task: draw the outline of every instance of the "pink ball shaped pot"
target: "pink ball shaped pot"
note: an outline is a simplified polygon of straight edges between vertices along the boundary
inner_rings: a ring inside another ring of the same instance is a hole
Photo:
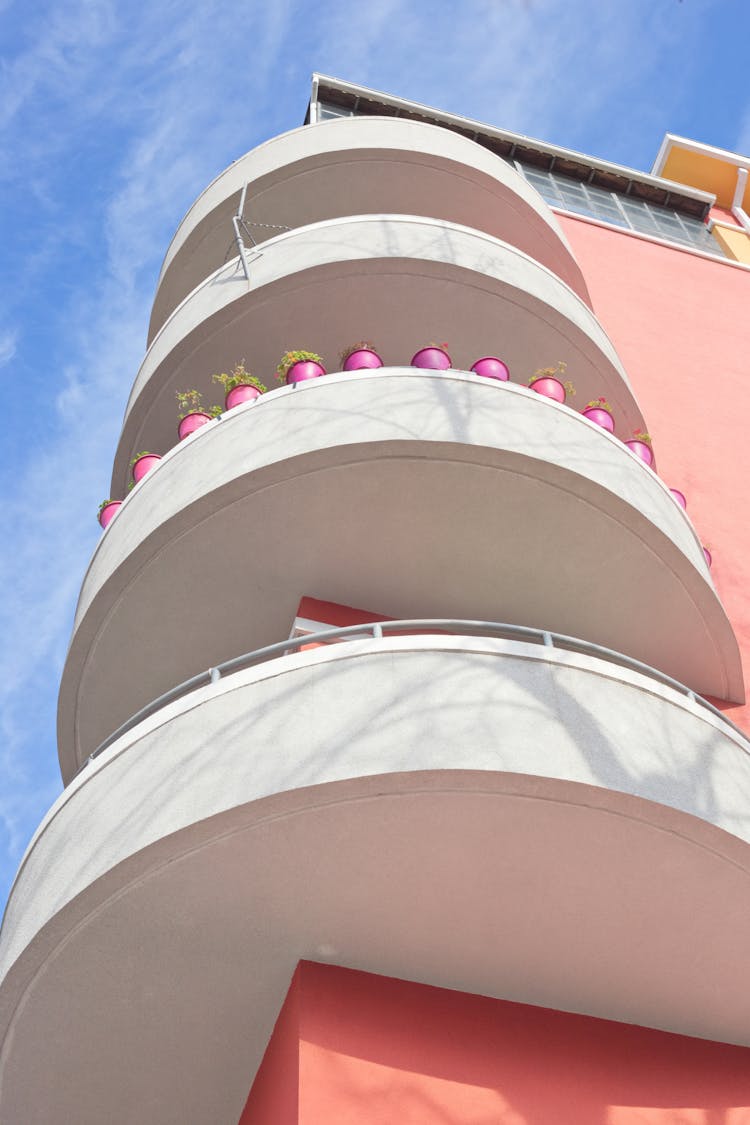
[[[687,505],[686,498],[682,492],[676,489],[670,488],[669,491],[677,503],[686,511]]]
[[[712,555],[709,549],[704,546],[703,549],[704,554],[708,567],[711,568],[712,564]]]
[[[181,419],[178,426],[178,434],[181,441],[212,420],[212,416],[204,412],[191,412]]]
[[[382,368],[383,364],[381,357],[371,349],[357,349],[348,356],[344,362],[342,370],[347,371]]]
[[[286,378],[287,384],[291,385],[311,379],[317,378],[326,374],[325,368],[315,361],[301,361],[292,365],[287,373]]]
[[[239,384],[230,390],[225,397],[225,409],[229,410],[246,402],[255,400],[260,397],[261,392],[258,388],[251,384]]]
[[[653,453],[651,447],[645,442],[636,439],[632,439],[624,443],[633,453],[650,466],[653,464]]]
[[[451,357],[444,349],[436,347],[428,347],[420,350],[411,358],[411,365],[418,368],[436,370],[446,370],[452,367]]]
[[[509,370],[507,366],[503,361],[496,357],[491,357],[487,356],[476,361],[472,366],[470,370],[474,373],[484,377],[505,381],[509,381]]]
[[[583,416],[587,418],[594,423],[609,432],[614,432],[614,421],[612,416],[608,411],[598,407],[592,407],[582,411]]]
[[[539,378],[530,384],[530,389],[537,393],[550,398],[559,403],[564,403],[566,398],[566,391],[564,385],[554,377],[545,376]]]
[[[132,474],[134,482],[137,483],[150,471],[156,466],[161,459],[160,455],[146,454],[137,459],[132,466]]]
[[[100,525],[105,530],[109,524],[117,513],[121,505],[122,501],[113,500],[104,506],[99,513],[98,518]]]

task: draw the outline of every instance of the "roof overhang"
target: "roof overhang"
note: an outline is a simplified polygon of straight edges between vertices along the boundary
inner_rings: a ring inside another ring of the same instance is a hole
[[[715,199],[713,192],[668,179],[654,171],[650,174],[597,158],[477,121],[316,72],[312,79],[312,92],[305,123],[316,120],[317,105],[323,101],[353,110],[356,114],[394,116],[437,124],[466,136],[506,159],[517,160],[547,170],[555,170],[573,179],[582,180],[600,187],[666,206],[702,219],[706,217]]]

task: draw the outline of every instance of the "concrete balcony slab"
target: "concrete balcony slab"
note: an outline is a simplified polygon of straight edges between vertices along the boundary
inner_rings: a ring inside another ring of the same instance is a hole
[[[0,942],[0,1118],[9,1121],[63,1121],[99,1125],[104,1104],[108,1122],[236,1122],[298,959],[325,960],[382,974],[748,1045],[746,952],[750,941],[750,763],[747,740],[715,715],[648,676],[578,653],[502,640],[423,635],[351,642],[281,658],[229,677],[169,705],[114,744],[67,787],[32,841],[11,895]]]
[[[466,138],[436,126],[385,117],[373,117],[323,122],[298,128],[267,141],[233,163],[209,185],[184,217],[167,251],[157,286],[149,331],[149,342],[186,295],[223,264],[234,235],[233,216],[238,213],[242,192],[246,188],[243,216],[259,225],[249,227],[253,237],[260,244],[280,232],[276,224],[292,228],[352,214],[389,213],[420,215],[470,226],[508,242],[540,261],[588,301],[584,279],[558,222],[541,197],[509,163]]]
[[[455,617],[525,624],[594,641],[652,665],[702,694],[740,701],[743,688],[738,648],[691,524],[660,479],[616,439],[575,412],[525,389],[472,375],[390,370],[327,377],[276,393],[226,415],[177,447],[135,488],[100,541],[82,587],[60,693],[58,746],[66,780],[101,741],[141,707],[194,673],[288,635],[300,597],[305,594],[395,617]]]

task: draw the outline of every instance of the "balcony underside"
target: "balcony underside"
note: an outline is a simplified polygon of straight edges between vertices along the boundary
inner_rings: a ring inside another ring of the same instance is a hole
[[[108,1125],[137,1121],[236,1123],[298,958],[325,960],[392,976],[748,1045],[750,771],[747,742],[720,719],[650,678],[591,657],[508,641],[461,637],[411,636],[343,644],[270,661],[173,703],[116,743],[69,785],[33,840],[11,895],[0,947],[0,1034],[4,1041],[0,1117],[4,1121],[63,1121],[99,1125],[106,1104]]]
[[[205,668],[287,636],[301,596],[305,594],[395,617],[456,617],[526,624],[597,642],[657,667],[701,693],[739,701],[743,688],[737,645],[690,523],[661,481],[617,440],[575,413],[528,390],[472,376],[419,373],[408,370],[326,377],[237,409],[184,442],[140,483],[103,536],[83,584],[61,688],[58,731],[63,774],[67,779],[104,738],[151,699]]]
[[[252,263],[249,286],[236,260],[213,276],[185,300],[152,343],[134,383],[115,462],[113,482],[121,495],[130,458],[143,448],[161,452],[176,442],[176,391],[191,387],[207,392],[207,403],[220,398],[210,374],[229,370],[243,356],[254,373],[271,387],[278,359],[289,348],[320,352],[329,371],[337,369],[340,350],[360,339],[373,340],[387,365],[408,364],[415,351],[431,341],[447,341],[454,366],[466,370],[483,355],[498,355],[509,364],[512,378],[524,384],[536,369],[564,361],[577,390],[576,403],[604,394],[614,407],[621,433],[628,435],[645,424],[613,346],[586,304],[552,273],[508,244],[465,227],[400,216],[368,216],[327,222],[300,228],[267,243]]]
[[[555,217],[527,181],[505,161],[467,139],[439,127],[387,118],[329,121],[297,129],[270,140],[236,161],[207,188],[184,218],[168,250],[157,287],[149,331],[149,342],[183,297],[223,264],[234,235],[232,219],[238,213],[242,189],[247,185],[243,217],[257,225],[249,228],[253,238],[260,243],[279,233],[271,223],[293,228],[350,214],[389,213],[420,215],[470,226],[513,244],[552,270],[587,301],[586,283]]]

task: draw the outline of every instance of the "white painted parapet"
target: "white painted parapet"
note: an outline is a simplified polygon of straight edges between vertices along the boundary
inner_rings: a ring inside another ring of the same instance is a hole
[[[330,376],[278,392],[205,427],[172,451],[132,492],[101,539],[82,587],[60,693],[59,746],[65,779],[120,724],[158,695],[204,669],[287,636],[301,595],[312,595],[394,617],[455,617],[532,625],[599,643],[648,663],[703,694],[741,700],[743,688],[736,640],[711,581],[700,543],[688,519],[659,478],[613,437],[578,414],[528,390],[459,372],[431,373],[407,369]]]
[[[149,333],[150,341],[179,302],[226,260],[227,248],[234,239],[233,222],[245,188],[244,218],[260,225],[249,227],[251,237],[260,243],[279,233],[278,225],[294,228],[327,219],[367,213],[394,213],[430,217],[473,227],[510,243],[543,263],[588,301],[584,278],[556,218],[531,185],[507,162],[471,140],[437,126],[385,117],[334,120],[302,127],[270,139],[233,163],[206,188],[182,220],[165,256],[156,291]]]
[[[33,839],[11,895],[0,943],[1,1120],[100,1124],[105,1103],[108,1124],[237,1120],[296,962],[307,956],[401,978],[748,1044],[750,769],[747,741],[721,719],[650,677],[589,656],[511,641],[423,635],[344,643],[267,662],[172,703],[111,746],[66,789]]]

